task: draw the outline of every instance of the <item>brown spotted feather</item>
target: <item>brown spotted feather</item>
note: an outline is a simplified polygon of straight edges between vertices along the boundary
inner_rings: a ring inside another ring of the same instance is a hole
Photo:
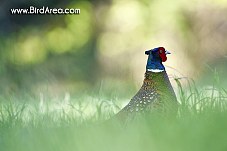
[[[155,73],[150,71],[146,71],[145,76],[142,87],[140,89],[127,105],[116,115],[116,118],[119,119],[124,122],[129,121],[136,117],[138,115],[142,113],[144,113],[151,112],[157,108],[162,109],[160,110],[166,111],[166,108],[167,104],[174,104],[173,106],[177,105],[176,97],[173,89],[171,85],[168,77],[165,71],[159,73]]]

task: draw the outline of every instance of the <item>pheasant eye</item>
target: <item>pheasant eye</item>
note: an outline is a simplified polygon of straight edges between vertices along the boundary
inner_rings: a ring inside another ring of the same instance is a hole
[[[160,50],[160,53],[162,53],[162,50]]]

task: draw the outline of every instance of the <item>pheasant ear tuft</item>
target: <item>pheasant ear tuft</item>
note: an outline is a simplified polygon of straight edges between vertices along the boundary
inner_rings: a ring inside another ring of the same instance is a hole
[[[149,55],[150,54],[150,50],[144,52],[146,53],[144,54]]]

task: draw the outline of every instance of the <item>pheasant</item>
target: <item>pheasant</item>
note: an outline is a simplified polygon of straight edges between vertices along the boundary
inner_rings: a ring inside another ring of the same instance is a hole
[[[176,96],[170,82],[164,66],[165,65],[161,64],[167,60],[167,54],[170,54],[169,50],[168,52],[164,47],[159,47],[146,51],[145,50],[145,54],[149,56],[148,57],[146,68],[145,76],[142,87],[140,89],[137,93],[131,100],[121,111],[116,114],[115,118],[119,120],[124,123],[134,118],[138,115],[140,115],[144,113],[151,113],[156,111],[169,114],[170,113],[174,113],[174,115],[176,115],[177,109],[177,101]]]

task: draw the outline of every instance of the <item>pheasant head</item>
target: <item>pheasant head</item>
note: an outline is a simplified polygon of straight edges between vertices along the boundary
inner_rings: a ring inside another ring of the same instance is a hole
[[[166,71],[165,70],[165,68],[163,64],[161,63],[164,62],[167,60],[167,56],[166,55],[171,53],[168,51],[163,47],[158,47],[147,51],[145,51],[145,54],[149,56],[148,57],[146,68],[147,71],[158,72]]]

